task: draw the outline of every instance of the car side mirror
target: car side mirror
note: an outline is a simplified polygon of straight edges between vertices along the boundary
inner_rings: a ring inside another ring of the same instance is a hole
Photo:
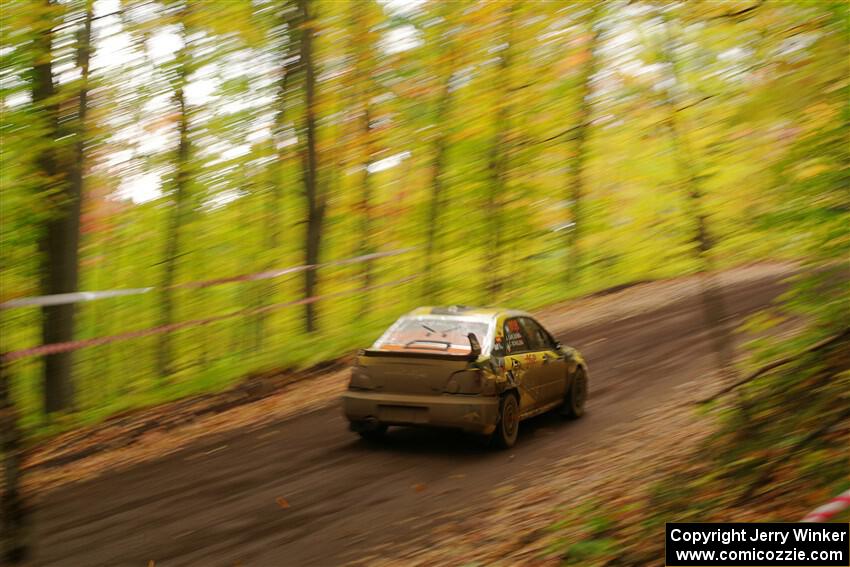
[[[561,343],[559,341],[555,341],[554,343],[554,347],[556,351],[561,351],[563,347]]]
[[[474,359],[478,358],[482,352],[480,344],[477,339],[476,335],[473,333],[469,333],[467,336],[469,340],[470,344],[470,357]]]

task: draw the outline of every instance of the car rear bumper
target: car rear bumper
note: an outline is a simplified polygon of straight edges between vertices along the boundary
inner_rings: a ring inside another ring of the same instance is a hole
[[[420,395],[390,394],[378,392],[349,390],[342,397],[344,413],[353,425],[357,422],[376,422],[381,424],[443,427],[458,428],[471,432],[488,434],[493,431],[498,420],[499,400],[496,396],[446,395]]]

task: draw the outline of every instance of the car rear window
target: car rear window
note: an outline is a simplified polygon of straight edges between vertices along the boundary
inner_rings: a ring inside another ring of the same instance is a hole
[[[398,321],[373,345],[373,349],[386,350],[408,350],[449,353],[454,354],[465,354],[471,351],[468,334],[473,332],[484,349],[489,324],[483,322],[465,320],[461,319],[417,317],[415,318],[404,318]]]

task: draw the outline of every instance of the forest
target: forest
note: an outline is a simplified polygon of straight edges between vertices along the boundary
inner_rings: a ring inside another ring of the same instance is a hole
[[[13,390],[28,429],[69,411],[94,419],[135,405],[225,386],[252,372],[277,367],[309,366],[363,345],[401,311],[423,303],[506,304],[529,308],[623,283],[770,257],[805,255],[811,233],[846,230],[848,48],[846,5],[808,2],[570,3],[479,2],[59,1],[9,3],[3,15],[2,300],[79,291],[154,288],[150,293],[72,304],[2,310],[3,351],[105,336],[241,311],[244,315],[190,328],[15,362]],[[267,279],[206,285],[202,282],[411,248],[407,252],[360,262],[302,270]],[[261,307],[322,295],[328,299],[279,309]]]
[[[25,438],[37,440],[132,409],[230,387],[251,374],[316,367],[366,346],[402,312],[426,304],[502,305],[530,310],[619,286],[770,260],[796,261],[806,272],[773,311],[754,318],[749,328],[768,328],[789,316],[807,318],[808,327],[790,340],[753,343],[753,359],[762,362],[840,333],[850,319],[850,291],[844,278],[850,251],[850,11],[846,2],[791,0],[666,1],[624,0],[545,2],[510,0],[15,0],[3,3],[0,42],[2,110],[0,168],[0,315],[3,359],[2,403]],[[707,289],[706,323],[722,326],[724,313]],[[35,299],[79,292],[102,292],[54,302]],[[752,405],[730,422],[761,414]]]

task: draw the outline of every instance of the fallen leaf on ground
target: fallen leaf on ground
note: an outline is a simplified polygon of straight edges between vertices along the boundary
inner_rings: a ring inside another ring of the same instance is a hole
[[[286,509],[290,507],[289,502],[285,499],[279,496],[276,500],[277,503],[281,508]]]
[[[490,494],[497,497],[501,497],[514,492],[516,487],[511,484],[505,484],[495,488],[490,491]]]

